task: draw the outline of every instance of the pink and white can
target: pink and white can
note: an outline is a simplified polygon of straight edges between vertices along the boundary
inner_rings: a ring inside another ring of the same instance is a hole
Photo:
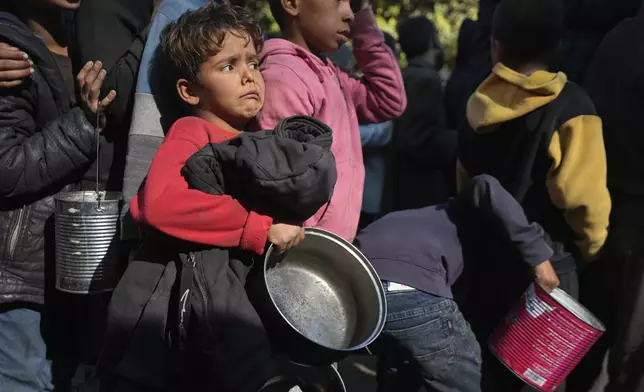
[[[533,283],[522,296],[519,302],[500,324],[489,339],[489,346],[492,352],[506,367],[525,382],[541,391],[548,392],[553,391],[568,375],[586,354],[606,329],[603,325],[593,314],[562,290],[556,288],[550,295],[538,285]]]

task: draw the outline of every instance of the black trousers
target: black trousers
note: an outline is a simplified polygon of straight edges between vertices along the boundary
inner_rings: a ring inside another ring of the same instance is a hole
[[[612,221],[611,231],[600,260],[588,265],[582,272],[580,277],[581,289],[581,302],[606,324],[607,331],[571,376],[569,392],[585,392],[592,386],[601,370],[606,351],[610,350],[608,365],[609,383],[605,392],[644,392],[644,225]]]

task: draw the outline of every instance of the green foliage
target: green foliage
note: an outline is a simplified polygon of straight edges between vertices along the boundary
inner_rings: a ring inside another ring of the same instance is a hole
[[[453,67],[457,52],[457,46],[458,36],[461,25],[465,19],[469,18],[475,20],[477,16],[477,4],[476,0],[458,0],[454,1],[438,2],[435,7],[434,12],[427,15],[434,23],[445,51],[446,64],[450,70]]]
[[[446,66],[451,70],[456,56],[458,33],[463,20],[467,18],[476,19],[477,13],[477,0],[372,0],[378,23],[382,30],[397,38],[397,26],[399,22],[411,16],[425,15],[434,22],[441,42],[445,51]],[[270,9],[267,1],[257,0],[247,0],[246,4],[257,16],[265,30],[270,34],[277,34],[279,28],[270,14]],[[400,62],[402,66],[407,65],[403,55]]]
[[[256,16],[265,31],[270,34],[275,34],[279,31],[279,27],[275,21],[271,14],[269,5],[268,1],[256,0],[245,0],[245,7],[251,9]]]

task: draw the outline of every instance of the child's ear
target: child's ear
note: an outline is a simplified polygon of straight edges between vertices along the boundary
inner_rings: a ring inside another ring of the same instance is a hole
[[[179,79],[176,85],[177,91],[181,99],[188,104],[192,106],[199,105],[200,99],[189,82],[185,79]]]
[[[281,0],[281,4],[283,9],[286,14],[292,17],[296,17],[299,13],[301,4],[300,0]]]

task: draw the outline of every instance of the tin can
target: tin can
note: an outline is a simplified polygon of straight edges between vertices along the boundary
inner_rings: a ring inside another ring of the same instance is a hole
[[[78,294],[89,294],[113,291],[120,276],[121,264],[119,258],[119,221],[122,198],[120,193],[112,192],[102,193],[100,201],[94,191],[64,192],[56,196],[55,233],[56,288],[64,292]]]
[[[556,288],[550,295],[539,286],[533,282],[523,295],[518,303],[509,313],[490,337],[489,344],[492,353],[511,371],[526,383],[541,391],[554,391],[557,386],[563,382],[568,375],[587,353],[605,330],[604,326],[593,314],[562,290]]]

